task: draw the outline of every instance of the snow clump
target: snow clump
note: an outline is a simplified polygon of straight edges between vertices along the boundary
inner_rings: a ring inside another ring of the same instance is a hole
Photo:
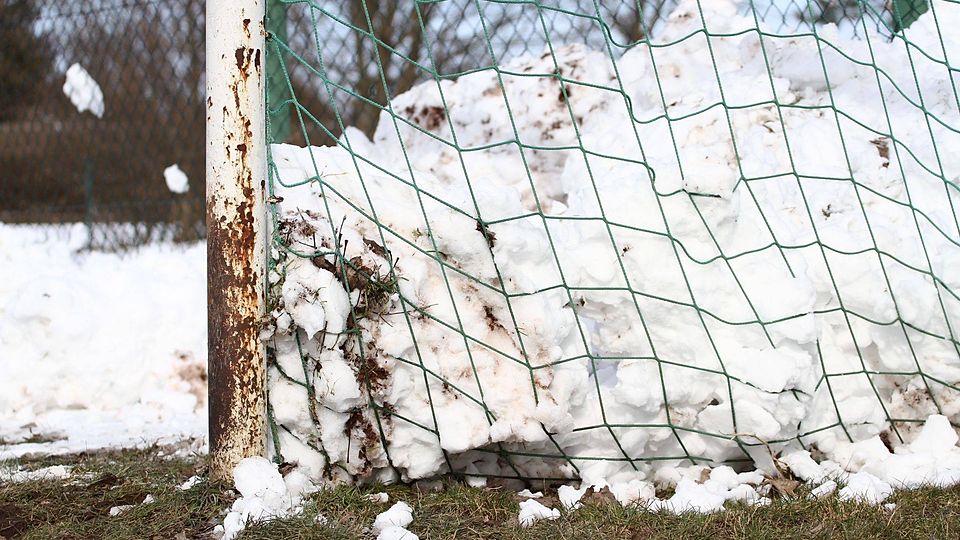
[[[561,514],[559,510],[547,507],[536,500],[532,499],[528,499],[521,502],[518,520],[521,527],[531,527],[536,521],[543,520],[552,520],[559,519]]]
[[[88,110],[98,118],[102,118],[104,111],[104,102],[102,90],[90,74],[79,63],[74,63],[67,70],[63,91],[80,113]]]
[[[172,193],[181,194],[185,193],[189,191],[189,180],[185,173],[179,167],[177,163],[164,169],[164,176],[165,182],[168,188]]]
[[[71,473],[71,467],[62,465],[54,465],[31,471],[0,469],[0,482],[19,483],[46,480],[64,480],[70,477]]]
[[[235,486],[241,495],[233,504],[222,525],[216,527],[217,532],[223,532],[222,540],[233,540],[249,523],[294,515],[302,511],[304,496],[317,491],[317,487],[310,481],[304,473],[296,469],[289,472],[285,476],[281,475],[277,465],[261,457],[244,458],[233,470]]]
[[[377,515],[373,525],[373,530],[378,533],[377,540],[397,540],[401,539],[410,540],[417,540],[417,536],[406,529],[409,524],[413,522],[413,515],[412,508],[406,503],[401,501],[394,504],[390,509]]]

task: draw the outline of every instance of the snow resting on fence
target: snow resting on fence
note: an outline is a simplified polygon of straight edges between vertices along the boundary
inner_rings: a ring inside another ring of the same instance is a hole
[[[450,80],[425,82],[392,99],[371,139],[348,127],[335,147],[272,146],[270,161],[275,214],[269,340],[270,451],[305,468],[317,479],[364,482],[420,479],[452,472],[472,478],[579,479],[594,485],[630,485],[641,498],[655,479],[678,479],[677,467],[722,463],[774,472],[773,454],[815,478],[830,470],[855,471],[895,451],[939,452],[903,465],[900,478],[955,479],[958,462],[950,422],[960,421],[958,333],[960,326],[960,228],[957,224],[960,124],[955,63],[959,50],[960,4],[939,2],[901,37],[890,40],[867,28],[866,38],[846,38],[828,24],[805,36],[759,36],[757,23],[728,2],[683,3],[669,18],[651,46],[642,42],[613,61],[609,52],[557,44],[543,53]],[[932,445],[910,446],[927,420],[926,431]]]

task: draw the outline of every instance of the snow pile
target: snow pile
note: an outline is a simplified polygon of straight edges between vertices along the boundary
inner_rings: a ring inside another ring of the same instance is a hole
[[[63,91],[80,113],[88,110],[98,118],[102,118],[104,111],[104,103],[102,90],[90,74],[79,63],[74,63],[67,69]]]
[[[216,527],[216,532],[223,534],[222,540],[233,540],[249,523],[294,515],[302,511],[303,497],[318,490],[304,473],[296,469],[282,476],[277,465],[261,457],[244,458],[234,469],[233,473],[235,486],[242,496],[234,502],[222,525]]]
[[[815,496],[822,496],[836,489],[838,480],[845,485],[839,492],[840,499],[859,499],[874,503],[882,502],[897,488],[912,489],[925,485],[947,487],[960,483],[960,447],[957,447],[958,437],[948,418],[941,415],[931,415],[911,443],[902,445],[891,451],[881,437],[876,436],[852,443],[840,443],[830,459],[817,463],[807,451],[795,451],[784,455],[781,459],[797,477],[816,487],[813,491]],[[857,471],[851,475],[847,471]]]
[[[838,495],[841,500],[856,500],[871,504],[879,504],[893,493],[893,488],[887,483],[868,473],[863,472],[859,472],[848,476],[846,480],[847,484],[840,491]]]
[[[959,143],[960,115],[943,58],[960,58],[960,37],[939,34],[929,13],[909,30],[910,39],[925,55],[872,34],[869,42],[844,38],[829,24],[813,35],[759,39],[753,18],[739,16],[734,3],[682,3],[656,38],[664,47],[635,46],[617,59],[573,45],[504,64],[501,75],[483,70],[452,81],[424,83],[393,99],[371,139],[348,128],[336,147],[273,146],[279,204],[277,264],[271,275],[273,324],[263,333],[271,348],[270,397],[283,459],[299,463],[314,478],[332,481],[390,481],[430,477],[451,470],[473,475],[581,478],[586,486],[608,486],[620,501],[652,500],[655,481],[677,486],[664,508],[714,510],[729,500],[757,501],[756,476],[740,477],[730,468],[715,468],[705,483],[678,475],[678,465],[749,460],[774,475],[772,456],[810,449],[847,472],[867,467],[857,441],[880,441],[907,479],[925,481],[912,441],[922,420],[938,413],[954,424],[960,421],[960,357],[953,332],[960,325],[960,242],[957,208],[960,153],[943,151]],[[960,5],[934,2],[940,28],[960,26]],[[711,32],[731,37],[704,37],[700,7]]]
[[[205,246],[179,247],[154,245],[124,254],[77,253],[86,236],[82,225],[59,231],[40,226],[0,225],[0,266],[3,270],[0,294],[0,460],[32,453],[64,453],[112,447],[173,443],[202,438],[206,430],[206,369]]]

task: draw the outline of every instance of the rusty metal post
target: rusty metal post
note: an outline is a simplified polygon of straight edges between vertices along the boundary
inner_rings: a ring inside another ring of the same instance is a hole
[[[263,346],[258,337],[265,306],[264,274],[266,251],[266,215],[263,195],[266,177],[265,118],[263,72],[265,0],[208,0],[206,4],[206,175],[208,290],[208,375],[209,439],[212,477],[231,481],[233,467],[243,458],[264,454],[266,433],[265,358]]]

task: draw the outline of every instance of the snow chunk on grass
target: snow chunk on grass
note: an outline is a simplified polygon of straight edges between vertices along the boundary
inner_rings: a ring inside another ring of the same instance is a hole
[[[375,503],[385,503],[389,502],[389,495],[384,492],[378,492],[380,493],[375,493],[367,495],[366,498],[369,501]]]
[[[181,194],[185,193],[189,191],[189,181],[187,175],[179,167],[177,163],[168,167],[164,171],[164,176],[166,184],[169,190],[174,193]]]
[[[188,490],[192,488],[203,481],[203,478],[195,475],[176,487],[177,491],[184,491]]]
[[[892,494],[893,490],[891,485],[871,474],[864,472],[859,472],[846,477],[846,487],[841,489],[838,495],[841,500],[855,500],[864,502],[875,505],[879,504]]]
[[[518,520],[521,527],[531,527],[536,521],[543,520],[553,520],[561,518],[559,510],[547,507],[533,499],[528,499],[520,503],[520,508]]]
[[[30,481],[45,480],[63,480],[70,476],[71,468],[61,465],[46,467],[32,471],[6,471],[0,470],[0,482],[21,483]]]
[[[815,498],[819,498],[823,497],[832,493],[836,490],[838,486],[836,482],[832,480],[827,480],[829,481],[824,482],[815,488],[811,490],[810,495]]]
[[[396,503],[388,510],[379,514],[375,519],[373,526],[374,530],[381,532],[390,527],[405,527],[413,521],[412,508],[406,503],[401,501]]]
[[[420,540],[417,535],[402,527],[396,526],[389,526],[381,531],[377,536],[377,540]]]
[[[128,510],[132,509],[135,505],[121,505],[115,506],[110,508],[109,512],[109,516],[115,517]]]
[[[301,471],[295,470],[282,477],[277,465],[260,456],[243,459],[234,469],[234,480],[236,489],[241,493],[241,498],[234,502],[222,525],[223,536],[222,540],[232,540],[243,530],[248,522],[262,521],[270,518],[291,516],[302,511],[303,496],[316,491],[316,487],[311,483]]]
[[[580,489],[576,489],[568,485],[563,485],[558,488],[558,496],[563,507],[569,511],[579,509],[582,505],[581,500],[590,486],[583,485]]]

